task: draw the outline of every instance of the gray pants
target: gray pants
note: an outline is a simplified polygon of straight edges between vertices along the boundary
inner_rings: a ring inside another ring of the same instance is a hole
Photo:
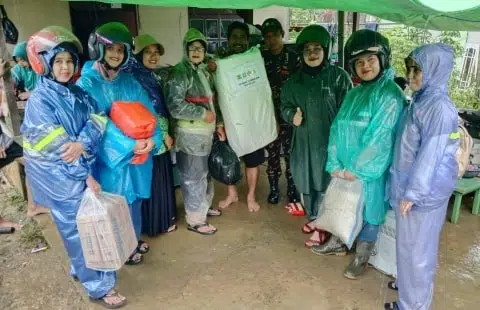
[[[209,177],[208,164],[208,156],[197,156],[191,155],[181,152],[176,152],[176,158],[183,197],[186,214],[186,220],[188,224],[194,226],[194,225],[206,223],[207,217],[207,213],[212,203],[214,191],[213,183]]]

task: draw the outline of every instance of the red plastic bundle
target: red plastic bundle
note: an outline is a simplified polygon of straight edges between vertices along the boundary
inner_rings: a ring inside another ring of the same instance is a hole
[[[147,139],[152,137],[155,131],[157,121],[155,117],[141,102],[114,101],[112,105],[110,117],[117,127],[127,136],[133,139]],[[148,158],[148,154],[136,154],[132,160],[131,164],[143,164]]]

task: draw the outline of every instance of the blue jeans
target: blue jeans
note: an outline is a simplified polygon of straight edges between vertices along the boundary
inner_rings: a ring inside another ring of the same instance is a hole
[[[359,234],[357,238],[358,241],[372,242],[376,242],[378,235],[380,227],[380,225],[374,225],[364,221],[362,229]]]

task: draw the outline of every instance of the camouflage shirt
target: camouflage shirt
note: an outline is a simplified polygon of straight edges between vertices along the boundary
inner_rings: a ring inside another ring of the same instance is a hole
[[[265,50],[261,53],[264,59],[266,71],[272,91],[272,95],[275,108],[275,112],[277,119],[284,123],[280,115],[280,98],[281,88],[294,72],[299,68],[300,64],[299,57],[295,52],[291,51],[284,47],[281,53],[277,55],[272,54],[269,50]]]

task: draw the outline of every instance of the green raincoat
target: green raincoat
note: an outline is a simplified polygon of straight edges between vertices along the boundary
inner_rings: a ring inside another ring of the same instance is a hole
[[[341,68],[327,64],[317,76],[313,77],[300,70],[293,74],[282,88],[280,109],[283,119],[290,124],[293,124],[293,118],[299,106],[303,114],[303,121],[299,127],[294,127],[290,160],[293,178],[299,192],[309,194],[313,191],[321,192],[325,191],[330,179],[330,175],[324,171],[327,159],[327,151],[329,134],[331,125],[338,111],[347,92],[352,86],[351,80],[346,72]]]
[[[392,159],[395,131],[398,120],[406,103],[404,95],[400,88],[393,82],[394,74],[393,69],[389,69],[384,72],[383,76],[374,82],[359,85],[348,93],[331,129],[328,153],[327,171],[331,173],[337,170],[347,170],[363,181],[365,199],[364,220],[373,225],[383,224],[388,205],[385,201],[385,184],[387,171]]]
[[[22,86],[27,91],[33,91],[39,79],[38,75],[35,73],[31,67],[23,67],[17,64],[12,68],[12,77],[14,81],[17,86]],[[13,51],[13,56],[14,58],[18,57],[28,62],[26,47],[27,43],[28,42],[24,41],[18,43],[15,47]]]

